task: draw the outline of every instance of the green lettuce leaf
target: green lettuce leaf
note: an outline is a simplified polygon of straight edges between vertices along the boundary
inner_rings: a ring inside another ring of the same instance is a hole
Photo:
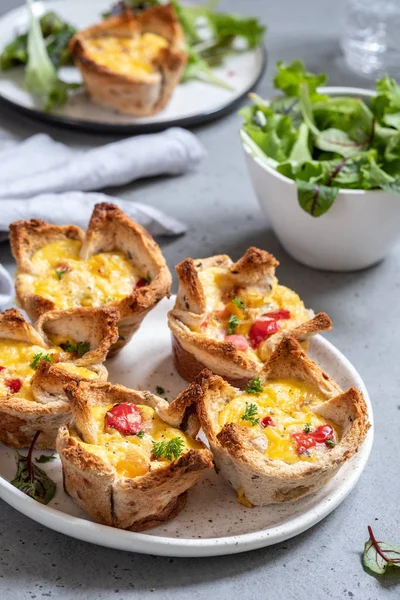
[[[312,157],[309,148],[309,128],[305,122],[300,125],[298,137],[293,146],[289,156],[289,161],[295,162],[299,164],[312,161]]]
[[[69,90],[79,87],[79,85],[67,83],[59,79],[55,68],[48,54],[39,22],[32,9],[32,0],[28,0],[28,6],[31,17],[31,22],[28,34],[28,61],[25,73],[25,86],[27,90],[41,98],[43,102],[46,111],[50,111],[56,106],[63,104],[67,100]]]
[[[300,92],[301,84],[305,83],[308,85],[310,100],[315,101],[324,99],[327,97],[321,95],[316,91],[318,87],[324,85],[328,79],[325,73],[313,74],[307,71],[306,70],[302,61],[298,60],[294,60],[289,66],[283,61],[279,61],[277,64],[277,73],[273,81],[276,89],[282,90],[286,96],[300,97]]]

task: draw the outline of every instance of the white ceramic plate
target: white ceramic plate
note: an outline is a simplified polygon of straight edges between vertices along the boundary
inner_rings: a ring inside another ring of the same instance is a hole
[[[26,516],[57,531],[82,540],[113,548],[155,555],[178,556],[212,556],[236,553],[271,545],[297,535],[317,523],[338,506],[355,486],[367,462],[373,442],[373,427],[371,427],[366,440],[360,450],[323,489],[311,496],[289,504],[266,507],[245,508],[236,502],[236,495],[232,488],[213,472],[203,476],[194,489],[190,491],[187,506],[174,520],[143,533],[134,533],[94,523],[63,491],[59,460],[44,465],[45,469],[57,483],[57,494],[48,507],[44,506],[28,497],[8,483],[15,475],[15,451],[0,444],[0,497]],[[164,387],[170,400],[188,385],[176,373],[172,362],[170,336],[166,321],[166,313],[172,306],[173,300],[163,300],[148,317],[132,341],[117,358],[107,362],[111,381],[134,388],[154,390],[157,385]],[[365,393],[371,424],[373,418],[371,405],[363,381],[348,360],[331,344],[318,335],[311,341],[310,354],[342,387],[356,386]]]
[[[43,112],[34,97],[23,88],[24,69],[20,67],[10,70],[0,71],[0,99],[37,118],[73,128],[103,132],[126,133],[136,133],[160,130],[170,126],[190,126],[211,120],[230,112],[243,97],[254,88],[265,69],[265,52],[263,47],[230,56],[225,60],[224,65],[215,70],[216,74],[232,87],[232,91],[199,81],[190,81],[178,86],[166,108],[154,116],[142,118],[136,118],[99,107],[91,103],[83,91],[77,92],[64,106],[54,110],[51,114]],[[40,15],[49,10],[53,10],[63,19],[81,29],[97,22],[101,19],[101,13],[109,8],[114,0],[50,0],[45,2],[35,2],[35,12]],[[0,18],[0,50],[13,39],[16,33],[26,32],[29,20],[26,8],[24,6],[9,12]],[[61,77],[67,81],[81,81],[79,72],[73,67],[63,67],[60,72]]]

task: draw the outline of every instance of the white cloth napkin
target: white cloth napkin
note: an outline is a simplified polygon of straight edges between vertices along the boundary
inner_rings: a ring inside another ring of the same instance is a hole
[[[161,133],[134,137],[87,150],[75,150],[55,141],[46,134],[38,134],[22,142],[3,140],[0,146],[0,241],[8,236],[9,223],[15,220],[37,218],[56,224],[75,224],[86,229],[94,204],[101,202],[111,202],[117,205],[129,216],[147,228],[152,235],[180,235],[187,230],[186,225],[155,208],[141,203],[118,199],[98,193],[84,193],[89,191],[126,184],[140,178],[158,175],[179,175],[196,166],[205,155],[205,149],[193,134],[181,128],[172,128]],[[14,286],[7,272],[0,264],[0,308],[11,301]]]
[[[9,142],[4,150],[0,149],[0,199],[26,198],[49,192],[82,191],[97,190],[107,187],[127,184],[141,178],[164,174],[173,175],[182,174],[195,166],[205,155],[205,150],[196,137],[188,131],[180,128],[172,128],[161,133],[144,135],[126,139],[88,150],[75,150],[55,141],[46,134],[38,134],[10,148]]]

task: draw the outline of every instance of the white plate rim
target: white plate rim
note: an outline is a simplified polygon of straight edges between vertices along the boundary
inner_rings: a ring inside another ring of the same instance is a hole
[[[84,120],[45,112],[44,110],[28,107],[5,96],[0,91],[0,103],[32,119],[58,126],[83,132],[119,134],[129,134],[154,133],[163,130],[168,127],[183,127],[187,128],[207,123],[230,114],[247,96],[251,91],[255,90],[266,71],[268,57],[266,48],[263,44],[253,50],[261,53],[261,62],[259,70],[251,82],[243,92],[216,108],[203,111],[191,116],[148,123],[116,124],[105,122]],[[26,11],[25,5],[11,9],[0,15],[0,21],[11,16],[17,18]],[[48,0],[41,0],[44,5]]]
[[[300,534],[312,527],[323,519],[343,502],[356,485],[366,465],[372,448],[374,435],[374,422],[371,402],[363,380],[349,360],[329,341],[319,335],[313,338],[347,368],[363,393],[367,404],[369,421],[371,426],[366,438],[357,455],[358,460],[355,468],[349,471],[345,480],[335,491],[331,497],[321,501],[321,505],[313,508],[291,520],[289,524],[284,524],[271,528],[234,536],[216,538],[198,539],[159,537],[117,529],[80,518],[71,516],[51,507],[43,505],[28,497],[0,476],[0,498],[31,519],[56,531],[83,541],[111,548],[154,555],[180,557],[206,557],[233,554],[260,548],[278,543]]]

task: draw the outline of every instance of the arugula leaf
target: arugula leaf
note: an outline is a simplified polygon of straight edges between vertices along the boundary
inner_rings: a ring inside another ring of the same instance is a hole
[[[187,48],[188,56],[188,61],[184,72],[181,79],[182,83],[191,79],[196,79],[230,90],[234,89],[231,86],[217,76],[207,62],[194,48]]]
[[[262,393],[263,389],[262,385],[261,384],[260,379],[258,376],[249,381],[246,387],[246,392],[249,394],[257,394]]]
[[[158,442],[152,442],[152,451],[155,457],[158,459],[163,457],[167,460],[177,459],[181,454],[185,445],[184,440],[180,437],[176,437],[167,442],[166,441]]]
[[[309,127],[305,122],[300,125],[298,137],[293,147],[288,158],[289,161],[298,163],[299,164],[306,162],[312,161],[312,156],[309,149]]]
[[[300,93],[301,85],[305,83],[308,86],[310,98],[313,101],[325,99],[326,96],[321,95],[316,91],[319,86],[323,86],[327,80],[327,76],[322,73],[316,75],[306,71],[303,62],[299,60],[294,60],[290,65],[286,65],[284,61],[277,62],[277,74],[273,80],[275,88],[283,91],[286,96],[296,97],[300,97]]]
[[[43,504],[48,504],[54,496],[56,491],[56,485],[52,479],[45,472],[32,462],[32,453],[36,442],[40,434],[39,430],[33,438],[27,456],[23,456],[17,450],[17,471],[15,477],[10,483],[27,495]],[[39,460],[37,462],[45,462]]]
[[[362,559],[364,567],[376,574],[380,575],[385,573],[388,567],[400,567],[400,545],[395,545],[387,542],[377,541],[370,526],[368,526],[369,538],[365,545]]]
[[[27,49],[28,47],[28,60],[25,72],[25,88],[42,99],[46,111],[50,111],[56,106],[63,104],[67,100],[69,90],[79,87],[79,84],[66,83],[58,78],[56,69],[50,59],[48,54],[39,22],[32,9],[32,0],[27,0],[28,7],[30,12],[31,22],[28,34]]]
[[[300,109],[304,120],[310,130],[314,135],[318,136],[320,132],[319,131],[315,124],[310,96],[309,88],[307,83],[301,83],[300,86]]]
[[[38,463],[45,463],[50,462],[56,459],[57,458],[55,454],[49,455],[45,455],[41,454],[39,458],[35,458],[35,461]]]
[[[49,354],[45,354],[41,352],[38,353],[33,356],[32,364],[31,362],[30,366],[31,368],[37,370],[39,365],[40,360],[44,360],[50,363],[53,363],[53,359],[51,355]]]
[[[364,189],[374,189],[389,184],[393,183],[395,179],[378,166],[375,159],[371,156],[368,164],[361,167],[361,172],[363,176],[363,185]]]
[[[244,413],[241,417],[242,420],[246,420],[248,421],[254,426],[259,423],[259,418],[257,417],[256,416],[258,412],[258,408],[256,404],[246,402],[245,412]]]
[[[328,211],[339,193],[339,188],[335,187],[330,187],[316,183],[303,181],[296,179],[298,201],[302,209],[314,217],[319,217]]]

